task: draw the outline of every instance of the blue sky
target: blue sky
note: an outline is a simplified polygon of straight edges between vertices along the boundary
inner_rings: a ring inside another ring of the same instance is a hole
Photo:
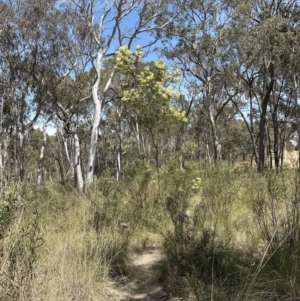
[[[138,22],[139,18],[137,11],[133,11],[127,16],[123,19],[120,27],[122,34],[128,32],[128,36],[130,36],[130,32],[134,30]],[[153,61],[157,60],[161,57],[165,62],[166,60],[162,57],[155,51],[155,47],[162,46],[161,43],[158,42],[142,50],[145,56],[144,55],[143,61]],[[147,45],[153,41],[154,41],[154,37],[148,32],[144,32],[139,34],[133,42],[131,46],[131,50],[134,51],[137,45],[143,46]],[[119,48],[120,44],[117,35],[112,42],[108,53],[113,53]],[[104,34],[108,36],[110,35],[112,30],[113,22],[107,22],[104,30]],[[47,127],[47,132],[52,135],[55,131],[55,126],[49,124]],[[96,22],[100,20],[101,14],[101,10],[98,10],[98,13],[96,15]],[[122,42],[123,45],[128,43],[128,39],[125,38]],[[36,126],[41,128],[42,122]],[[99,7],[103,4],[100,0]],[[113,16],[108,16],[109,19]]]

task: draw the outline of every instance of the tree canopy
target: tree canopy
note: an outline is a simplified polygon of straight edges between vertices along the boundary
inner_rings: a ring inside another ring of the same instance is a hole
[[[300,9],[297,1],[198,1],[187,0],[169,1],[164,0],[64,1],[20,1],[9,0],[0,2],[0,38],[1,162],[2,186],[9,181],[23,181],[39,167],[26,163],[26,154],[30,151],[32,136],[38,124],[52,124],[56,129],[57,149],[61,150],[46,160],[59,159],[64,176],[57,170],[57,177],[64,178],[67,174],[72,176],[80,190],[92,183],[94,176],[101,176],[103,172],[117,173],[117,179],[123,179],[128,168],[133,165],[155,163],[160,169],[173,157],[180,157],[182,167],[185,160],[202,160],[216,164],[223,160],[245,160],[257,165],[258,170],[262,171],[267,167],[282,168],[287,147],[298,146],[300,130],[298,98],[300,37],[299,33]]]

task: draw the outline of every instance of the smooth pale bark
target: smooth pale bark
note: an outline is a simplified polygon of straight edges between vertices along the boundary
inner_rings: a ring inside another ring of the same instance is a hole
[[[141,132],[141,138],[143,151],[143,155],[144,159],[143,158],[143,163],[146,163],[147,161],[147,148],[145,138],[146,140],[145,133],[144,136]],[[149,155],[150,153],[150,144],[149,146]]]
[[[213,115],[213,107],[211,106],[209,106],[209,118],[211,125],[213,138],[214,150],[214,159],[215,163],[216,161],[221,159],[221,153],[220,155],[221,150],[221,146],[219,142],[217,131],[217,129],[214,116]]]
[[[132,5],[130,8],[123,10],[123,5],[126,3],[122,1],[113,1],[109,4],[106,0],[103,4],[103,11],[101,16],[99,25],[98,29],[99,35],[94,28],[91,32],[93,39],[97,46],[97,55],[95,67],[96,74],[96,78],[92,88],[92,95],[94,110],[90,143],[89,154],[86,172],[86,177],[85,182],[87,187],[93,182],[97,143],[98,139],[98,130],[100,123],[101,119],[102,101],[98,96],[101,77],[101,69],[104,58],[118,29],[121,21],[124,16],[129,13],[135,8]],[[107,15],[113,6],[115,6],[117,12],[114,20],[114,24],[112,27],[111,33],[108,38],[106,43],[103,43],[103,36],[104,25],[107,21]],[[102,93],[105,93],[111,85],[114,74],[114,69],[110,77],[107,82],[105,87]],[[94,12],[92,12],[92,18],[91,20],[94,24]],[[94,3],[90,3],[91,7],[91,11],[93,11],[93,7]],[[87,25],[90,27],[90,24]]]
[[[43,144],[41,148],[39,160],[38,169],[38,174],[37,185],[41,185],[42,182],[44,182],[43,175],[43,166],[44,156],[44,152],[46,145],[46,128],[44,125],[43,130]]]
[[[97,75],[97,77],[92,89],[92,94],[94,106],[94,112],[92,128],[91,139],[90,145],[89,156],[86,173],[86,178],[85,180],[87,185],[88,185],[93,182],[94,176],[95,161],[96,157],[96,152],[98,137],[98,130],[100,122],[101,114],[101,103],[98,97],[98,91],[100,83],[101,67],[101,63],[103,59],[103,51],[99,51],[98,53],[96,69]]]
[[[215,110],[214,101],[212,93],[212,82],[215,77],[215,65],[211,69],[211,74],[208,74],[207,68],[203,65],[200,60],[199,65],[204,71],[202,76],[200,76],[194,71],[190,69],[187,70],[197,79],[200,81],[205,88],[205,97],[204,101],[207,106],[207,111],[209,122],[210,122],[213,141],[214,159],[215,163],[220,157],[220,153],[221,145],[219,142],[217,127],[216,123],[219,115],[220,115],[225,107],[228,103],[232,96],[229,97],[222,106],[220,110],[215,115]]]
[[[294,94],[294,103],[296,115],[297,134],[298,136],[298,167],[300,171],[300,126],[299,113],[298,96],[298,85],[297,76],[294,68],[293,71],[293,76]]]
[[[85,5],[77,4],[76,9],[80,8],[79,14],[86,20],[86,25],[88,34],[87,38],[91,38],[95,44],[96,60],[93,53],[92,59],[95,73],[95,81],[92,88],[92,96],[94,109],[88,161],[87,163],[85,183],[87,187],[93,182],[98,136],[98,129],[101,119],[101,111],[103,106],[101,96],[99,96],[107,91],[111,84],[114,74],[114,70],[106,83],[105,88],[100,90],[101,76],[101,70],[104,59],[109,56],[108,51],[112,48],[112,44],[117,41],[119,47],[127,43],[129,50],[137,37],[137,36],[145,32],[149,32],[163,28],[172,22],[180,10],[174,6],[171,14],[164,24],[157,25],[154,23],[156,18],[161,17],[172,4],[166,5],[165,1],[155,1],[154,11],[149,15],[145,14],[154,2],[151,0],[133,0],[129,1],[125,0],[106,0],[99,2],[89,0]],[[121,24],[124,20],[129,20],[131,14],[138,17],[131,31],[126,29],[124,33]],[[181,4],[183,7],[187,1],[183,0]],[[98,22],[94,20],[99,17]],[[149,45],[153,44],[150,41]],[[116,47],[114,43],[113,47]]]
[[[121,113],[119,112],[117,112],[118,118],[118,133],[119,143],[117,155],[117,181],[122,181],[123,179],[124,174],[123,169],[123,141],[124,139],[123,134],[123,130],[121,117]]]
[[[74,177],[74,166],[71,159],[70,158],[70,157],[67,144],[67,140],[64,135],[62,129],[60,129],[61,134],[63,139],[63,141],[65,152],[68,162],[69,163],[72,177]]]
[[[288,103],[288,105],[285,109],[284,116],[284,121],[283,123],[284,125],[280,133],[280,167],[283,168],[283,164],[285,158],[286,160],[286,142],[292,133],[293,132],[288,133],[287,128],[288,130],[288,122],[291,106],[293,106],[293,99],[290,99]]]
[[[101,119],[102,101],[98,96],[98,92],[100,83],[101,73],[101,66],[103,58],[103,52],[99,50],[96,69],[97,73],[97,78],[93,86],[92,91],[92,95],[94,106],[94,112],[92,125],[92,129],[90,143],[89,156],[88,161],[85,181],[87,186],[88,186],[93,182],[96,153],[98,137],[98,131]],[[111,85],[114,74],[114,70],[110,76],[103,91],[104,94]]]
[[[122,158],[121,147],[120,147],[117,154],[117,181],[122,181],[123,177],[123,169]]]
[[[138,155],[140,156],[141,150],[140,143],[140,139],[139,124],[137,120],[136,119],[135,128],[133,126],[133,130],[134,130],[137,142],[138,151]]]
[[[206,109],[211,128],[213,142],[214,158],[215,163],[216,161],[221,159],[221,145],[218,132],[217,123],[219,117],[222,113],[225,108],[228,104],[238,93],[237,89],[233,94],[226,90],[227,92],[227,96],[225,100],[222,104],[220,108],[217,108],[215,104],[217,95],[212,92],[212,85],[213,81],[216,81],[216,71],[215,73],[216,66],[212,66],[209,75],[205,65],[204,67],[200,60],[198,67],[203,69],[203,75],[198,75],[194,70],[188,69],[186,70],[189,72],[198,80],[200,81],[205,88],[205,93],[204,102],[206,106]]]
[[[268,145],[266,149],[266,159],[269,154],[269,168],[272,169],[273,169],[273,159],[271,143],[271,138],[270,131],[268,126],[266,126],[265,133],[266,131],[268,141]]]
[[[81,192],[83,189],[84,184],[83,180],[81,164],[81,163],[80,144],[78,136],[75,132],[73,135],[74,143],[74,168],[76,176],[76,183],[77,187]]]
[[[292,59],[293,64],[292,73],[293,84],[294,92],[294,105],[297,129],[298,141],[297,148],[298,146],[298,168],[300,172],[300,119],[299,112],[298,95],[299,83],[298,85],[299,75],[296,70],[297,66],[298,58],[297,51],[294,47],[292,50],[293,57],[292,55],[293,61]]]
[[[49,173],[49,179],[50,183],[53,183],[52,176],[51,169],[50,167],[48,171]]]
[[[210,153],[209,146],[210,145],[206,144],[206,160],[208,160],[210,167],[211,165],[211,158]]]
[[[72,155],[73,163],[73,169],[75,172],[75,183],[79,190],[82,191],[84,186],[82,171],[81,162],[80,141],[76,131],[76,126],[71,120],[71,116],[69,110],[65,109],[63,105],[59,102],[57,102],[57,105],[62,112],[66,119],[65,123],[66,127],[71,135],[73,139],[73,149],[74,155]]]
[[[254,136],[254,130],[253,113],[253,104],[252,93],[252,89],[253,87],[251,85],[249,93],[250,101],[250,127],[247,125],[248,130],[250,134],[251,138],[252,145],[253,149],[253,153],[255,157],[255,161],[257,165],[258,161],[258,152],[256,140]],[[251,165],[252,167],[252,164]]]

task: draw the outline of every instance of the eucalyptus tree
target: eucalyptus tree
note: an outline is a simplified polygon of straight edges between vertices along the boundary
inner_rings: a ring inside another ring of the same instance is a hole
[[[257,1],[241,1],[237,2],[231,1],[227,2],[234,11],[231,26],[231,30],[234,35],[231,49],[238,58],[239,56],[240,64],[237,69],[237,73],[242,79],[247,88],[250,102],[250,114],[252,114],[252,100],[256,101],[256,106],[260,115],[259,142],[257,155],[258,165],[258,170],[261,171],[265,168],[266,159],[267,139],[267,124],[268,107],[271,107],[272,113],[273,123],[275,127],[274,145],[275,161],[277,167],[279,164],[279,155],[277,139],[278,131],[277,132],[278,101],[283,100],[282,93],[289,94],[283,87],[287,85],[287,75],[291,70],[292,65],[290,58],[291,51],[297,36],[296,32],[292,25],[296,10],[299,15],[299,8],[296,1],[285,1],[277,0]]]
[[[85,179],[87,187],[93,180],[98,136],[98,130],[101,119],[101,112],[104,104],[101,95],[107,91],[112,82],[115,71],[113,69],[110,76],[106,82],[102,82],[101,71],[104,61],[113,54],[120,46],[125,45],[131,48],[135,42],[142,34],[151,32],[155,29],[162,28],[176,17],[186,0],[169,1],[161,0],[156,1],[152,0],[109,0],[104,1],[90,0],[69,0],[64,2],[67,7],[74,12],[74,15],[79,16],[84,24],[80,29],[82,33],[86,37],[85,41],[87,50],[86,54],[90,57],[91,64],[95,74],[94,81],[91,91],[94,112],[93,116],[90,145],[89,156],[86,171],[86,177]],[[157,26],[154,22],[157,18],[162,18],[164,14],[168,14],[168,18],[164,23]],[[146,42],[144,46],[154,43],[153,42]]]
[[[33,47],[36,41],[32,28],[25,29],[26,20],[24,16],[26,13],[26,7],[18,3],[8,2],[2,5],[0,54],[1,60],[1,74],[2,102],[7,123],[5,122],[7,134],[10,133],[10,143],[12,147],[11,152],[12,156],[11,160],[14,164],[15,172],[14,176],[17,181],[22,181],[24,176],[24,147],[28,134],[28,130],[32,127],[40,112],[40,107],[35,107],[36,113],[33,118],[30,118],[30,105],[27,99],[31,93],[38,98],[36,93],[37,89],[32,85],[33,78],[33,74],[37,71],[36,64],[37,57]]]
[[[273,158],[274,160],[275,165],[276,169],[283,165],[283,161],[285,154],[287,141],[293,133],[296,128],[290,124],[296,124],[292,117],[296,115],[292,113],[294,112],[293,96],[293,87],[290,74],[291,70],[291,66],[288,64],[281,67],[280,73],[281,73],[280,77],[276,81],[274,88],[275,93],[272,94],[269,105],[269,114],[268,119],[270,120],[268,123],[269,156],[270,168],[274,167],[273,166]]]
[[[70,19],[66,13],[59,9],[57,1],[31,0],[21,1],[10,0],[2,3],[1,8],[0,54],[1,62],[0,79],[3,99],[7,130],[10,136],[12,148],[11,154],[14,164],[16,181],[22,181],[24,177],[24,151],[28,138],[28,134],[40,117],[47,121],[47,116],[42,114],[52,92],[58,81],[65,77],[74,64],[66,66],[65,54],[72,56],[72,48],[69,48],[68,35],[70,31],[68,22]]]
[[[300,149],[299,145],[300,137],[300,118],[298,98],[299,98],[299,92],[300,78],[299,74],[300,62],[299,58],[300,46],[300,12],[299,3],[294,4],[295,9],[287,12],[290,20],[289,29],[293,32],[294,36],[294,42],[291,46],[290,51],[290,63],[292,67],[291,74],[292,84],[293,82],[294,109],[298,140],[298,153],[299,171],[300,169]]]
[[[225,93],[224,86],[228,86],[226,82],[228,76],[227,55],[228,46],[227,41],[227,27],[231,17],[231,11],[224,9],[224,3],[220,1],[203,0],[205,1],[190,1],[188,8],[181,14],[181,18],[178,18],[167,27],[165,31],[157,31],[157,37],[165,35],[164,52],[168,58],[173,59],[180,67],[186,76],[188,84],[186,89],[197,89],[198,98],[194,101],[198,101],[204,111],[206,120],[210,124],[211,132],[211,139],[214,151],[214,160],[220,159],[221,142],[218,127],[218,118],[237,91],[236,87],[230,84],[230,88],[228,87],[229,95]]]
[[[82,191],[84,184],[82,169],[82,164],[81,145],[79,133],[79,128],[85,124],[86,124],[89,116],[90,107],[85,102],[90,99],[89,89],[91,85],[89,81],[90,75],[86,72],[77,72],[77,68],[73,68],[72,75],[65,78],[53,89],[49,97],[49,107],[47,111],[52,110],[53,117],[57,124],[63,127],[64,134],[61,129],[63,142],[67,159],[70,165],[71,172],[74,177],[74,181],[79,190]],[[71,151],[68,150],[66,137],[63,135],[65,134],[71,137]]]

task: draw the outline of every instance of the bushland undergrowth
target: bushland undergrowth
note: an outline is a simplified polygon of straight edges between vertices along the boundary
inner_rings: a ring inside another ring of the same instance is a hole
[[[163,281],[169,296],[177,296],[187,300],[299,300],[300,296],[299,228],[300,210],[300,176],[296,170],[268,171],[263,175],[243,167],[234,169],[219,165],[208,170],[200,170],[191,162],[182,170],[175,161],[160,171],[159,184],[157,180],[157,170],[148,166],[134,170],[121,184],[109,177],[103,177],[97,181],[84,193],[80,193],[70,186],[57,184],[34,189],[23,186],[10,186],[0,198],[0,300],[109,300],[109,283],[125,276],[130,278],[134,273],[130,258],[131,252],[146,248],[151,241],[148,237],[158,237],[166,259],[162,267]]]

